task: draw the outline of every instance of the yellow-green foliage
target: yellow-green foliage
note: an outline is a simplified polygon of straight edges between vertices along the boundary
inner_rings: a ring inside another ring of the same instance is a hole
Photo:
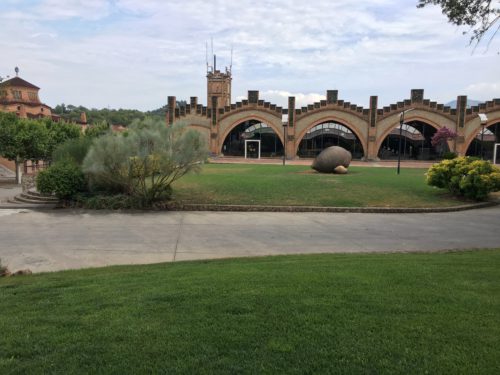
[[[438,164],[434,164],[427,172],[427,182],[429,185],[447,189],[454,195],[461,196],[471,199],[482,200],[486,199],[489,193],[500,190],[500,170],[489,162],[469,157],[461,157],[450,160],[444,160]]]

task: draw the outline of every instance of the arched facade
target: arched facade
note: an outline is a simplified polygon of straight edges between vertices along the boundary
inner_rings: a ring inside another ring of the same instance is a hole
[[[364,108],[338,99],[338,90],[327,90],[326,100],[295,109],[295,97],[289,97],[288,108],[283,108],[259,99],[259,91],[248,91],[248,99],[221,108],[217,108],[217,100],[212,101],[213,107],[207,107],[197,104],[197,97],[192,97],[189,105],[177,108],[175,97],[169,97],[169,108],[176,108],[167,113],[167,122],[171,124],[176,121],[184,121],[193,128],[205,134],[208,139],[211,154],[216,156],[221,154],[224,141],[233,128],[245,121],[256,120],[268,125],[285,146],[287,158],[292,159],[296,158],[300,143],[309,130],[320,124],[327,122],[335,122],[348,128],[359,140],[363,150],[362,155],[363,160],[378,160],[378,154],[384,140],[399,124],[400,114],[406,110],[405,123],[419,121],[437,130],[445,126],[457,132],[457,139],[448,142],[449,149],[463,155],[481,127],[478,114],[485,113],[488,117],[488,124],[500,123],[500,99],[494,99],[478,106],[467,108],[467,96],[457,96],[457,108],[451,108],[424,98],[424,90],[411,90],[410,98],[382,108],[377,108],[378,96],[370,96],[370,108]]]
[[[297,155],[301,143],[308,132],[309,131],[319,125],[331,122],[339,124],[345,127],[353,133],[359,141],[361,145],[362,157],[363,159],[365,157],[366,143],[366,135],[363,131],[367,128],[363,121],[353,116],[353,115],[342,112],[332,110],[328,110],[319,114],[319,116],[314,116],[311,118],[305,117],[299,121],[295,130],[298,134],[296,138],[294,155]]]
[[[478,117],[473,117],[475,118],[470,119],[467,125],[467,132],[465,133],[464,152],[466,152],[473,140],[482,129],[481,123]],[[488,118],[488,120],[485,126],[489,127],[499,122],[500,122],[500,108],[496,109],[498,110],[492,111],[484,111]]]

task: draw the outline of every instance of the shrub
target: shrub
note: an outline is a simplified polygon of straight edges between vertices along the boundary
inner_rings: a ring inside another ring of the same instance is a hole
[[[69,199],[77,193],[85,189],[85,178],[79,166],[70,161],[63,161],[53,165],[47,169],[39,173],[37,177],[36,183],[38,191],[45,194],[54,194],[61,199]]]
[[[86,157],[83,164],[83,170],[89,177],[90,185],[94,192],[98,188],[131,196],[140,201],[141,206],[146,207],[151,206],[154,202],[168,200],[171,194],[171,184],[189,172],[199,170],[202,162],[206,159],[207,153],[204,142],[199,132],[187,129],[181,125],[165,126],[164,122],[147,119],[133,124],[127,133],[121,134],[110,134],[99,137],[95,140]]]
[[[137,209],[144,208],[139,201],[135,198],[131,196],[123,194],[94,194],[88,195],[82,194],[78,194],[72,199],[74,199],[73,203],[78,207],[90,209],[108,209],[112,210],[123,209]]]
[[[65,161],[71,161],[77,165],[81,165],[91,145],[92,145],[93,139],[89,137],[82,137],[68,140],[56,147],[52,155],[53,162],[58,163]]]
[[[10,274],[10,272],[7,267],[2,265],[1,258],[0,260],[0,277],[9,276]]]
[[[438,164],[434,164],[427,172],[427,184],[441,188],[447,189],[453,194],[457,196],[462,196],[470,199],[481,200],[486,199],[489,193],[500,190],[500,170],[487,161],[479,160],[475,158],[467,157],[460,157],[450,160],[444,160]]]
[[[458,156],[457,153],[448,151],[449,152],[444,152],[442,156],[443,159],[453,159],[457,157]]]

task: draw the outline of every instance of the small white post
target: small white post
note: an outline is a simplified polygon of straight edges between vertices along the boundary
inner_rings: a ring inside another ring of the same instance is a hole
[[[496,159],[497,161],[497,152],[498,148],[500,145],[500,143],[495,143],[494,146],[493,162],[493,164],[497,164]],[[500,164],[499,162],[498,164]]]

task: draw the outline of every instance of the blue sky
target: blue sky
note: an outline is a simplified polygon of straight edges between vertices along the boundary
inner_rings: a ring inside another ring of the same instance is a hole
[[[42,88],[40,95],[43,101],[52,106],[62,103],[95,107],[154,109],[165,104],[170,94],[182,100],[196,95],[206,104],[206,85],[205,44],[212,36],[219,66],[229,65],[231,45],[234,49],[233,66],[233,102],[246,96],[247,90],[260,89],[262,98],[286,107],[287,95],[296,95],[298,106],[322,99],[327,89],[338,89],[340,98],[367,107],[370,95],[379,95],[379,106],[387,105],[409,97],[410,88],[423,88],[428,99],[447,102],[464,93],[472,99],[487,100],[500,96],[500,36],[493,40],[488,50],[483,42],[473,54],[462,29],[448,23],[438,7],[416,8],[417,0],[319,0],[312,2],[289,0],[188,1],[166,0],[40,0],[36,1],[1,0],[0,17],[0,76],[13,75],[15,65],[20,67],[20,76]]]

